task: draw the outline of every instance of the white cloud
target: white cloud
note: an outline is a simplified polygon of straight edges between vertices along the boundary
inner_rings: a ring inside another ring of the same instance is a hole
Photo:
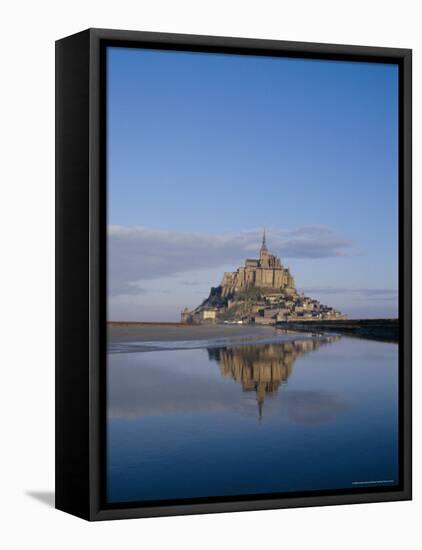
[[[187,233],[149,229],[139,226],[108,226],[108,282],[110,295],[136,295],[145,292],[142,283],[156,278],[170,276],[194,270],[206,270],[229,265],[234,269],[247,257],[257,257],[262,234],[262,229],[216,235],[201,233]],[[330,226],[310,225],[291,231],[267,230],[267,240],[270,251],[284,258],[305,258],[312,259],[333,257],[346,255],[351,249],[351,242],[338,234]]]

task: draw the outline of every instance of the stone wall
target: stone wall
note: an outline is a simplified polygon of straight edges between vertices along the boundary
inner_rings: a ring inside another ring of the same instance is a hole
[[[234,272],[225,272],[221,283],[223,297],[235,293],[251,287],[268,288],[276,290],[295,289],[295,285],[294,280],[289,271],[281,265],[279,258],[271,255],[267,258],[256,260],[249,259],[245,261],[245,266],[240,267]]]

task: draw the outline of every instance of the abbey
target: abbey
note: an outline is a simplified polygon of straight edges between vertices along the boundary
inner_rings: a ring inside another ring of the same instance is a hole
[[[258,259],[246,259],[244,266],[239,267],[236,271],[224,273],[221,284],[216,287],[212,287],[209,296],[197,307],[191,311],[187,308],[181,314],[181,323],[212,323],[217,322],[236,323],[275,324],[292,321],[329,320],[333,319],[337,320],[346,319],[345,315],[332,307],[322,304],[317,300],[298,292],[295,286],[295,282],[288,268],[284,268],[279,257],[269,253],[266,243],[266,236],[264,232]]]
[[[240,267],[234,272],[225,272],[221,284],[223,297],[251,287],[283,290],[288,293],[294,293],[295,289],[294,280],[288,269],[283,267],[279,258],[274,255],[270,254],[266,245],[266,236],[264,231],[261,249],[260,250],[259,259],[246,259],[244,267]]]

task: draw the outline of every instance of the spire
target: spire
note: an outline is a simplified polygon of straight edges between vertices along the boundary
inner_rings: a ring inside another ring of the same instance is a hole
[[[261,400],[257,400],[258,402],[258,418],[261,423],[262,420],[262,415],[263,405],[263,401]]]
[[[265,253],[269,252],[268,251],[266,244],[266,232],[264,227],[262,242],[261,249],[261,255],[263,252]]]

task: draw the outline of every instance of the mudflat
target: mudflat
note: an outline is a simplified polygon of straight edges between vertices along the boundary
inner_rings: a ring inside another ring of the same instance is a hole
[[[132,323],[114,322],[107,325],[108,337],[109,342],[117,343],[151,341],[174,341],[203,340],[226,337],[254,337],[274,334],[276,331],[275,327],[267,326],[245,325],[189,325],[177,323]]]

